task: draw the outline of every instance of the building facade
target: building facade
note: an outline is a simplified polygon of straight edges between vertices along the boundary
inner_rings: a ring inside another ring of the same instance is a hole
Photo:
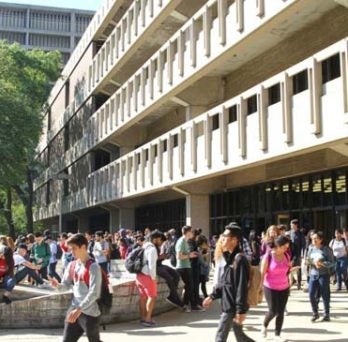
[[[190,224],[208,234],[219,233],[227,222],[238,221],[246,231],[252,229],[263,230],[271,223],[288,223],[293,218],[298,218],[304,227],[322,229],[330,237],[336,227],[348,227],[348,46],[348,3],[344,0],[130,0],[108,0],[99,9],[51,93],[45,121],[45,130],[38,148],[40,160],[46,168],[35,181],[36,207],[35,219],[57,231],[60,217],[64,231],[105,229],[116,230],[120,227],[142,229],[147,226],[163,229]]]
[[[67,62],[92,18],[95,12],[91,11],[40,6],[16,4],[0,2],[0,38],[8,41],[11,43],[17,42],[27,49],[39,48],[46,51],[55,50],[61,51],[64,64]]]

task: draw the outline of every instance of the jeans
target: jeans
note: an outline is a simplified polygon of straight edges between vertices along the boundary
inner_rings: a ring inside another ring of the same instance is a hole
[[[15,280],[15,278],[8,276],[4,276],[2,282],[0,282],[0,287],[1,289],[5,289],[5,291],[11,292],[14,288],[16,283]]]
[[[104,271],[107,275],[109,273],[108,270],[108,262],[101,262],[103,263],[98,263],[101,269],[104,270]]]
[[[171,268],[171,267],[164,265],[158,265],[157,268],[157,275],[161,277],[165,280],[170,291],[169,298],[178,304],[181,304],[181,301],[177,292],[178,282],[179,284],[180,277],[176,270]]]
[[[184,289],[184,293],[183,304],[187,305],[191,304],[191,307],[196,307],[198,304],[195,297],[193,295],[193,283],[192,272],[191,268],[183,268],[177,270],[181,277],[185,285]]]
[[[82,313],[75,323],[71,323],[65,322],[63,336],[63,342],[74,342],[78,341],[83,334],[85,332],[89,342],[100,342],[99,325],[100,316],[96,317],[89,316]]]
[[[318,292],[323,299],[324,309],[324,315],[329,317],[330,311],[330,275],[326,274],[324,275],[310,275],[309,286],[309,295],[311,303],[313,315],[318,315]]]
[[[44,283],[42,279],[36,272],[36,271],[27,267],[22,267],[16,272],[15,277],[16,284],[20,283],[24,278],[28,275],[33,279],[39,284],[43,284]]]
[[[230,331],[232,326],[235,336],[235,340],[238,342],[255,342],[254,340],[250,338],[243,332],[242,327],[242,326],[233,322],[234,316],[235,318],[235,313],[229,313],[223,312],[220,317],[219,325],[215,340],[215,342],[226,342]]]
[[[337,289],[341,289],[342,287],[342,283],[343,281],[345,285],[348,290],[347,268],[348,263],[347,261],[347,257],[343,257],[341,258],[337,258],[336,263],[336,273]]]
[[[59,275],[57,274],[56,269],[57,262],[53,263],[51,263],[49,264],[48,275],[53,278],[55,278],[60,284],[61,280],[61,279]]]

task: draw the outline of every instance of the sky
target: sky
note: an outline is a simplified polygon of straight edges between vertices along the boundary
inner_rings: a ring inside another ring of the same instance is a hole
[[[55,7],[72,8],[90,10],[97,10],[103,2],[105,0],[3,0],[5,1],[0,1],[1,2],[11,3],[24,4],[34,5],[49,6]]]

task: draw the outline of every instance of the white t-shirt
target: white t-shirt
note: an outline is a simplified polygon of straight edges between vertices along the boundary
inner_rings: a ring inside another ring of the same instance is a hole
[[[25,258],[18,254],[14,254],[13,256],[14,260],[14,265],[17,266],[21,265],[27,261]]]
[[[337,241],[339,240],[333,239],[330,244],[331,249],[332,248],[334,256],[337,258],[341,258],[346,256],[347,255],[346,251],[346,247],[343,240]]]

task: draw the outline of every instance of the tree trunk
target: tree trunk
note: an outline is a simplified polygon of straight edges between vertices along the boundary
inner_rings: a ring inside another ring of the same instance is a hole
[[[31,169],[27,168],[27,182],[28,186],[27,203],[25,209],[27,221],[27,232],[29,233],[33,233],[33,197],[34,199],[33,184],[32,174]]]
[[[31,168],[27,168],[26,175],[27,186],[27,190],[26,191],[22,189],[19,185],[15,185],[14,188],[18,196],[22,202],[25,208],[25,212],[27,221],[27,232],[29,233],[33,233],[33,188],[32,173],[30,169]]]
[[[7,188],[6,191],[6,201],[4,210],[4,214],[8,227],[8,235],[14,239],[15,239],[15,230],[12,213],[12,192],[11,188]]]

